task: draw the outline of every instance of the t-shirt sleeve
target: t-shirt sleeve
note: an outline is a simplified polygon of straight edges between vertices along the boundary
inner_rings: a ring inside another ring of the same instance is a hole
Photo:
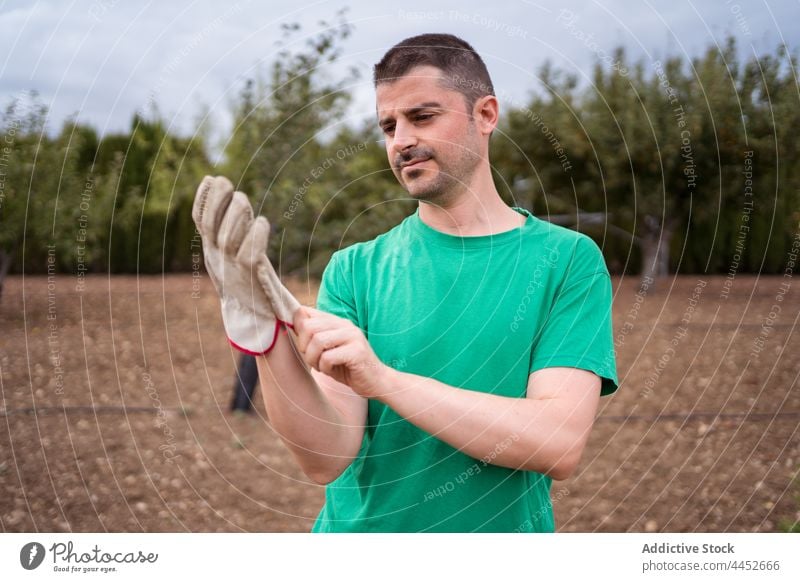
[[[331,258],[323,273],[317,299],[317,309],[349,320],[364,331],[366,331],[359,320],[351,272],[348,259],[342,251],[337,251]]]
[[[601,251],[594,242],[588,238],[576,247],[576,254],[564,283],[554,298],[550,311],[534,343],[531,361],[530,372],[549,367],[573,367],[590,371],[601,377],[601,396],[613,393],[618,387],[612,325],[612,290],[611,281]]]

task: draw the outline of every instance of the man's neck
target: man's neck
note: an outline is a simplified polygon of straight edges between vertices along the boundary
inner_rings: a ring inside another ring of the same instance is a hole
[[[488,180],[483,180],[483,184],[474,185],[451,197],[451,201],[444,203],[419,202],[419,218],[427,225],[441,232],[461,237],[491,235],[511,230],[524,224],[526,217],[515,211],[504,203],[500,197],[490,176]]]

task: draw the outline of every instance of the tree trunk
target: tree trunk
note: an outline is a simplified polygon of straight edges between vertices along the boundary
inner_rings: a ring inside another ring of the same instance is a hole
[[[2,297],[2,292],[6,277],[10,269],[12,262],[13,254],[3,249],[0,249],[0,300]]]
[[[674,225],[670,220],[662,226],[656,217],[647,214],[644,218],[646,231],[640,239],[640,246],[642,254],[642,263],[641,267],[642,279],[642,284],[652,287],[659,278],[667,276],[669,272],[669,251],[674,230]]]

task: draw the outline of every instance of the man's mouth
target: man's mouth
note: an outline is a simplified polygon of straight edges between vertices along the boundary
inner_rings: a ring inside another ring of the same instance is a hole
[[[423,158],[419,159],[411,160],[407,162],[403,162],[400,166],[401,169],[406,169],[404,168],[412,167],[418,164],[428,161],[431,158]]]

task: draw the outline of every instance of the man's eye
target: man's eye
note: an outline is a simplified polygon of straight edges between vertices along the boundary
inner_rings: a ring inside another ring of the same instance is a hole
[[[388,135],[391,135],[394,131],[395,127],[392,125],[388,125],[383,127],[383,132]]]
[[[433,114],[422,114],[415,117],[416,121],[425,121],[431,119],[433,116]]]

